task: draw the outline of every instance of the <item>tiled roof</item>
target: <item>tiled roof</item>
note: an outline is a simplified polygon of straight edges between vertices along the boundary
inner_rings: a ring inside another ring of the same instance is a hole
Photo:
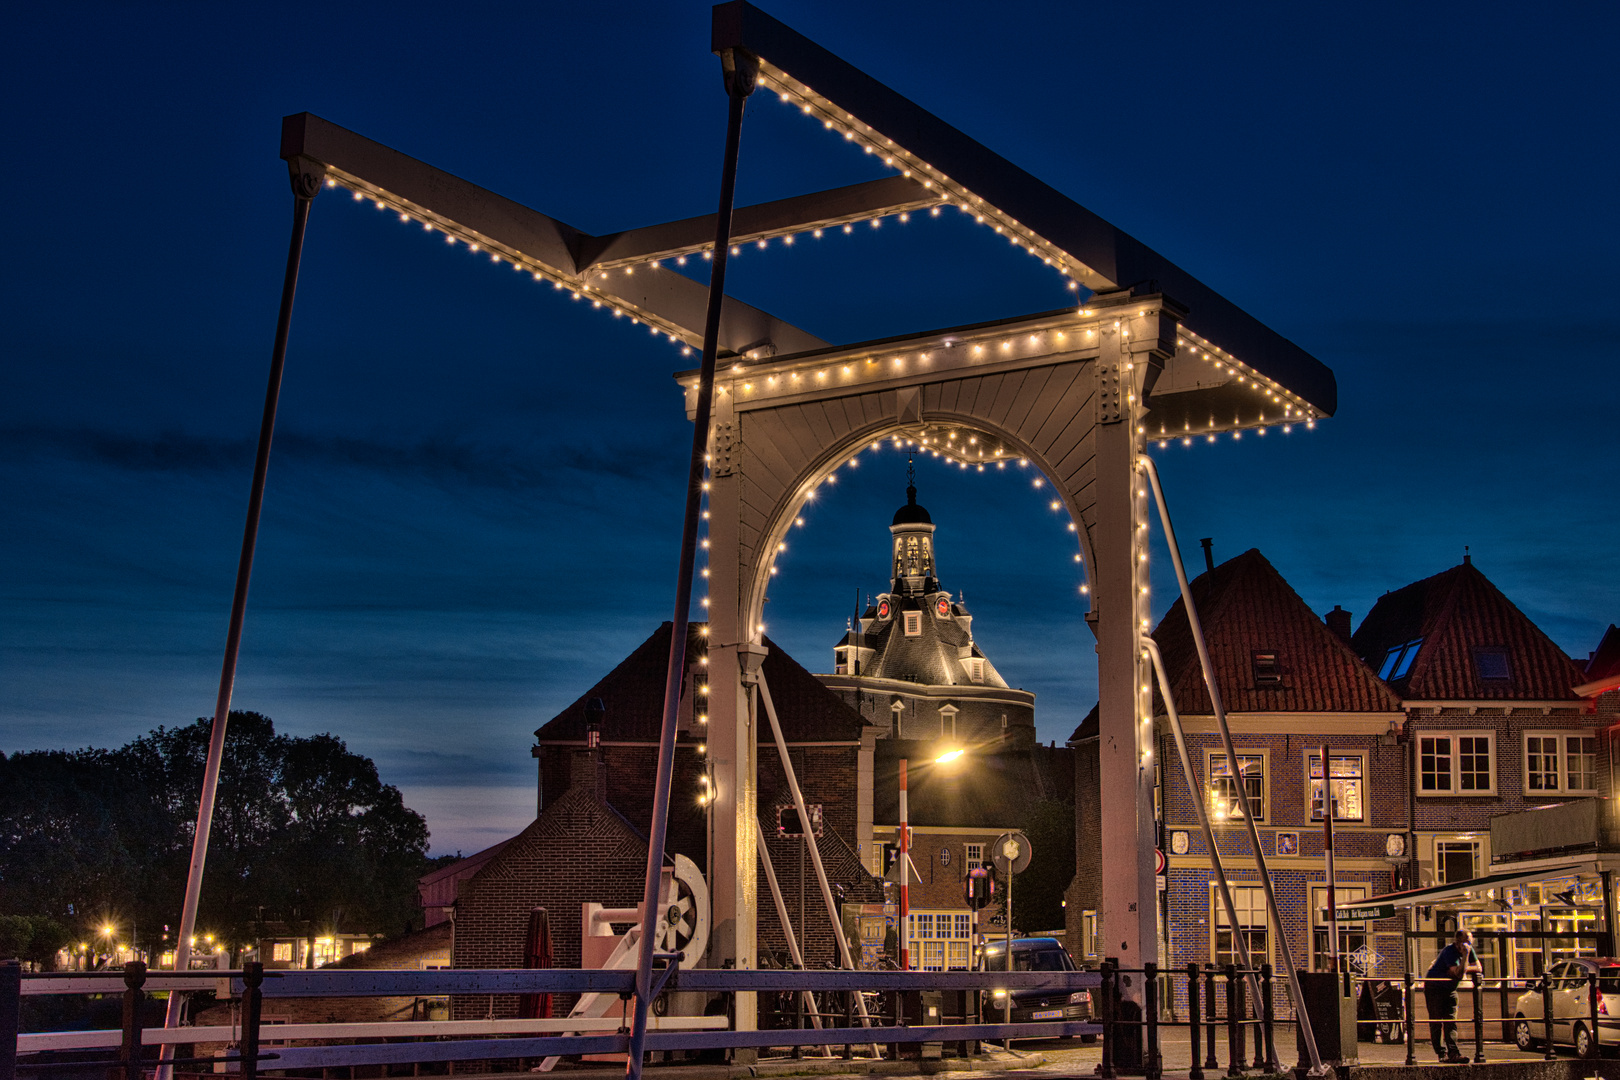
[[[1380,597],[1355,634],[1351,644],[1372,669],[1380,668],[1391,648],[1422,639],[1407,676],[1389,684],[1407,700],[1576,700],[1573,687],[1587,680],[1580,668],[1466,558],[1463,564]],[[1478,650],[1500,650],[1506,657],[1509,678],[1500,680],[1479,678]]]
[[[672,624],[667,621],[607,675],[534,733],[541,742],[579,742],[585,738],[585,705],[592,698],[601,698],[605,708],[603,740],[655,742],[659,737]],[[770,650],[762,666],[787,741],[857,741],[867,721],[789,656],[781,647],[766,637],[764,644]],[[689,664],[706,651],[707,641],[700,632],[704,624],[690,625]],[[761,742],[772,741],[769,724],[761,723]]]
[[[1193,580],[1191,586],[1225,709],[1231,712],[1398,712],[1401,701],[1305,603],[1257,549],[1251,549]],[[1152,635],[1161,651],[1178,710],[1184,714],[1209,715],[1212,711],[1182,599],[1178,598]],[[1256,653],[1276,654],[1278,682],[1267,683],[1257,678]],[[1155,679],[1156,709],[1161,706]]]
[[[1100,705],[1094,705],[1066,742],[1072,746],[1086,740],[1098,738],[1100,734]]]
[[[1584,676],[1586,681],[1602,680],[1620,676],[1620,627],[1610,623],[1596,650],[1592,654],[1585,666]]]
[[[984,828],[989,827],[1017,828],[1025,819],[1026,811],[1041,800],[1073,801],[1072,750],[1038,745],[1003,751],[993,747],[971,753],[945,766],[929,765],[940,750],[934,741],[880,739],[874,751],[873,822],[884,826],[898,822],[898,761],[908,759],[908,817],[913,826]]]

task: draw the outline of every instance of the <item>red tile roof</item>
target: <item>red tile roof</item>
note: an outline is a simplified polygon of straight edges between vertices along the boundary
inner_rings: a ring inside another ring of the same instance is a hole
[[[603,739],[610,741],[656,742],[659,737],[672,624],[666,621],[646,640],[597,683],[534,733],[541,742],[582,742],[585,737],[585,704],[592,698],[601,698],[605,708]],[[762,666],[787,741],[857,741],[868,721],[789,656],[781,647],[766,637],[765,644],[770,651]],[[689,666],[707,650],[707,640],[700,632],[706,624],[692,623],[687,653]],[[762,743],[773,739],[768,723],[759,724]]]
[[[1257,549],[1251,549],[1193,580],[1191,587],[1225,709],[1232,712],[1398,712],[1399,699],[1307,605]],[[1152,635],[1161,650],[1177,709],[1185,714],[1208,715],[1212,710],[1182,599],[1178,598]],[[1279,680],[1271,685],[1257,679],[1256,653],[1275,653]],[[1156,708],[1163,709],[1155,686]]]
[[[1467,559],[1463,564],[1380,597],[1352,639],[1353,648],[1375,670],[1382,665],[1390,649],[1420,639],[1422,643],[1406,677],[1389,684],[1407,700],[1577,700],[1573,687],[1587,681],[1583,671]],[[1501,680],[1479,678],[1476,649],[1502,650],[1506,654],[1509,678]]]

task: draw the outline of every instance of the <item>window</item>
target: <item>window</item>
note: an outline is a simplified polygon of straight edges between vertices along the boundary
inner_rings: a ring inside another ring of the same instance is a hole
[[[1359,755],[1337,755],[1329,753],[1329,765],[1334,819],[1344,821],[1360,821],[1364,819],[1363,789],[1364,759]],[[1313,820],[1322,820],[1324,812],[1321,754],[1307,754],[1306,759],[1310,787],[1311,811]]]
[[[1240,929],[1255,964],[1269,962],[1268,924],[1264,890],[1260,887],[1246,887],[1233,885],[1231,891]],[[1231,923],[1218,889],[1211,886],[1211,926],[1215,929],[1211,948],[1216,965],[1241,964],[1241,957],[1237,951]]]
[[[1477,876],[1476,868],[1479,845],[1475,840],[1437,840],[1435,844],[1435,865],[1438,884],[1444,884],[1465,881]]]
[[[1100,943],[1099,922],[1096,910],[1085,910],[1082,914],[1082,943],[1084,955],[1087,959],[1097,957],[1100,952]]]
[[[1425,795],[1461,795],[1494,794],[1493,732],[1471,731],[1420,734],[1418,741],[1418,792]]]
[[[291,942],[275,942],[272,946],[272,962],[291,962],[293,959],[292,951],[293,947]]]
[[[1282,685],[1282,673],[1278,653],[1257,651],[1252,654],[1252,668],[1255,687]]]
[[[978,684],[984,682],[984,670],[985,660],[978,658],[971,658],[964,661],[967,674],[971,682]]]
[[[972,951],[972,918],[968,913],[940,911],[920,913],[913,911],[910,930],[912,962],[921,970],[938,971],[950,968],[968,969]]]
[[[1389,650],[1379,671],[1379,677],[1386,681],[1395,681],[1406,677],[1410,672],[1424,639],[1420,638],[1395,646]]]
[[[1524,738],[1524,781],[1526,793],[1552,792],[1590,793],[1596,790],[1596,738],[1591,732],[1528,731]]]
[[[1264,820],[1266,815],[1265,759],[1263,754],[1238,754],[1239,775],[1244,798],[1239,798],[1239,779],[1235,779],[1224,753],[1212,752],[1209,759],[1210,793],[1211,814],[1217,821],[1230,819],[1241,820],[1245,812],[1244,805],[1245,801],[1256,820]]]
[[[903,613],[904,627],[904,636],[919,636],[921,632],[921,611],[908,611]]]
[[[1473,649],[1473,655],[1477,676],[1481,681],[1492,682],[1505,682],[1512,681],[1507,649],[1498,647]]]
[[[1331,971],[1328,943],[1330,935],[1331,923],[1326,914],[1328,890],[1325,885],[1311,887],[1312,945],[1312,971]],[[1339,954],[1344,957],[1351,970],[1358,974],[1366,974],[1365,965],[1361,958],[1367,954],[1358,952],[1368,945],[1365,922],[1340,921],[1339,926]],[[1340,909],[1367,900],[1367,889],[1363,887],[1336,885],[1334,892],[1335,903]]]
[[[984,864],[984,845],[980,843],[965,843],[964,848],[964,862],[966,871],[982,868]]]

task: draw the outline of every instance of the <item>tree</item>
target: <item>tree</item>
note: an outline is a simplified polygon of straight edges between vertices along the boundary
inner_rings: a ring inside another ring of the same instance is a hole
[[[1022,830],[1029,838],[1032,851],[1030,866],[1016,876],[1013,918],[1019,931],[1031,931],[1055,929],[1065,927],[1064,895],[1075,874],[1075,831],[1072,805],[1058,800],[1041,800],[1031,807],[1022,825]],[[1004,900],[1006,895],[1005,875],[997,872],[998,899]]]
[[[284,920],[311,936],[340,930],[393,933],[405,930],[415,909],[415,882],[427,868],[427,830],[423,818],[405,806],[398,790],[381,782],[374,764],[329,734],[298,738],[278,735],[270,718],[252,712],[232,712],[227,734],[197,923],[231,942],[256,937],[264,920]],[[0,756],[0,912],[49,916],[89,931],[107,922],[139,936],[138,946],[158,951],[175,943],[164,931],[178,926],[211,723],[207,718],[181,728],[159,728],[118,750],[42,751]]]

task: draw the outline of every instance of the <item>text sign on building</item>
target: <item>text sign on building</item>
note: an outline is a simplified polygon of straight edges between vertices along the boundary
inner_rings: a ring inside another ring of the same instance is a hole
[[[1369,905],[1340,907],[1335,909],[1332,917],[1338,921],[1354,921],[1377,920],[1391,917],[1395,912],[1394,904],[1373,904]],[[1319,919],[1325,922],[1331,917],[1327,909],[1318,909]]]

